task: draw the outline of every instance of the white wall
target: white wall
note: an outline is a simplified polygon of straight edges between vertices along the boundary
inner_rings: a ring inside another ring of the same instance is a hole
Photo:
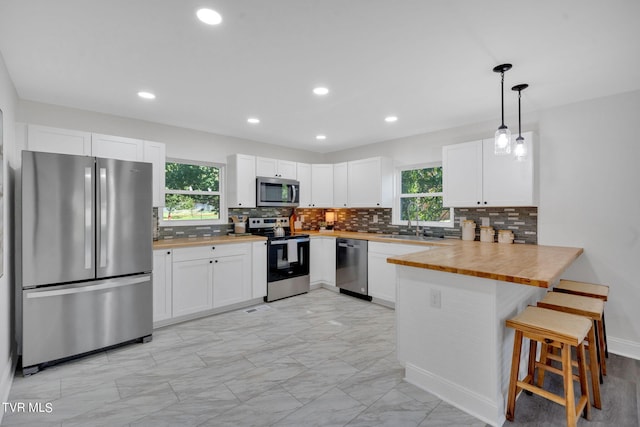
[[[15,147],[14,139],[15,119],[15,113],[17,106],[17,93],[7,71],[4,61],[0,53],[0,108],[3,112],[3,147],[4,159],[3,192],[4,199],[2,217],[3,270],[4,274],[0,279],[0,398],[2,402],[7,402],[13,376],[14,362],[13,352],[15,347],[14,342],[13,326],[14,264],[14,259],[12,250],[13,234],[13,208],[12,203],[13,189],[9,167],[14,163]],[[5,411],[0,410],[0,422]]]
[[[20,100],[16,121],[27,123],[113,135],[166,143],[167,157],[172,158],[199,160],[226,163],[226,155],[240,153],[303,162],[317,162],[318,155],[314,153],[227,136],[192,130],[145,121],[30,101]]]
[[[540,195],[538,223],[538,243],[544,245],[578,246],[586,251],[568,270],[563,277],[610,285],[610,300],[606,307],[607,332],[611,351],[640,359],[640,272],[638,268],[640,257],[640,90],[615,96],[587,101],[534,113],[524,113],[523,131],[531,130],[537,133],[539,157],[538,168]],[[494,121],[384,142],[328,154],[325,161],[336,162],[375,156],[387,156],[402,164],[441,161],[441,146],[450,144],[491,137],[498,121]],[[517,120],[511,119],[506,120],[513,132]]]

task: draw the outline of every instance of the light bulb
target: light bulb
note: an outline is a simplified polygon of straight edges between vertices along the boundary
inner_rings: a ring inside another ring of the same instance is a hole
[[[524,137],[520,136],[516,139],[516,143],[514,147],[514,156],[517,161],[523,161],[526,159],[527,155],[527,146],[526,148]]]
[[[511,133],[506,126],[502,126],[495,132],[494,154],[499,155],[507,155],[511,153],[511,147],[510,143],[511,137]]]

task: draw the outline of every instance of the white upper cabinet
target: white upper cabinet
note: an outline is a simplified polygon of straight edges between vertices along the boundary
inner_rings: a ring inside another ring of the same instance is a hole
[[[297,180],[297,166],[296,162],[260,157],[256,157],[256,176],[269,177],[276,177]]]
[[[166,151],[165,144],[149,141],[144,141],[143,149],[144,148],[143,162],[147,162],[152,163],[153,171],[153,207],[159,207],[164,206],[165,173],[165,157]]]
[[[233,208],[233,207],[256,208],[256,160],[255,156],[239,154],[228,156],[227,163],[227,197],[228,207]]]
[[[130,138],[99,134],[91,134],[91,155],[96,157],[109,158],[121,160],[136,161],[144,161],[144,142],[141,140]]]
[[[27,130],[27,150],[34,151],[47,152],[65,154],[91,156],[91,133],[79,131],[63,129],[34,125],[28,125]]]
[[[333,207],[333,164],[311,164],[311,187],[312,207]]]
[[[299,207],[312,207],[312,180],[311,165],[304,163],[297,163],[297,179],[300,185],[299,190],[300,191],[299,198]]]
[[[495,206],[537,206],[537,190],[535,184],[534,162],[535,154],[535,143],[532,132],[522,134],[529,146],[529,155],[525,161],[516,161],[511,155],[503,156],[495,156],[492,139],[452,145],[443,147],[443,192],[444,206],[451,207]],[[511,136],[516,139],[516,134]]]
[[[333,180],[333,201],[334,207],[348,207],[348,165],[347,161],[342,163],[338,163],[333,165],[333,171],[334,175]]]
[[[391,159],[380,157],[371,158],[348,162],[348,206],[353,207],[392,207],[393,197],[393,167]]]

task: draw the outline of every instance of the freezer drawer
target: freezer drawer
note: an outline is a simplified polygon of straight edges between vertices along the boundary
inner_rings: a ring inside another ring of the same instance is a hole
[[[152,278],[148,273],[134,276],[27,290],[23,290],[23,343],[22,366],[26,367],[76,355],[150,335],[152,334]]]

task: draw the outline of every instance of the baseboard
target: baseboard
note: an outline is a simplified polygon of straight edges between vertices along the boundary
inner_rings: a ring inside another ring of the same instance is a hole
[[[200,312],[174,317],[170,319],[159,321],[153,323],[153,329],[158,329],[163,327],[185,322],[214,315],[262,304],[267,304],[263,298],[256,298],[242,302],[233,304],[226,306]]]
[[[497,402],[492,401],[486,397],[478,394],[470,390],[409,363],[406,363],[405,370],[405,380],[410,383],[430,393],[435,395],[444,401],[473,416],[493,426],[502,426],[506,420],[504,411],[498,409]]]
[[[3,403],[9,401],[10,392],[16,368],[17,362],[17,358],[11,353],[10,361],[5,368],[0,378],[0,397]],[[3,416],[5,412],[4,407],[0,412],[0,426],[2,423]]]
[[[613,353],[622,356],[638,360],[640,360],[640,343],[636,342],[613,337],[607,335],[607,343],[609,347],[608,349],[610,353]]]
[[[328,290],[338,293],[339,293],[339,288],[334,285],[323,283],[322,283],[321,287]]]

